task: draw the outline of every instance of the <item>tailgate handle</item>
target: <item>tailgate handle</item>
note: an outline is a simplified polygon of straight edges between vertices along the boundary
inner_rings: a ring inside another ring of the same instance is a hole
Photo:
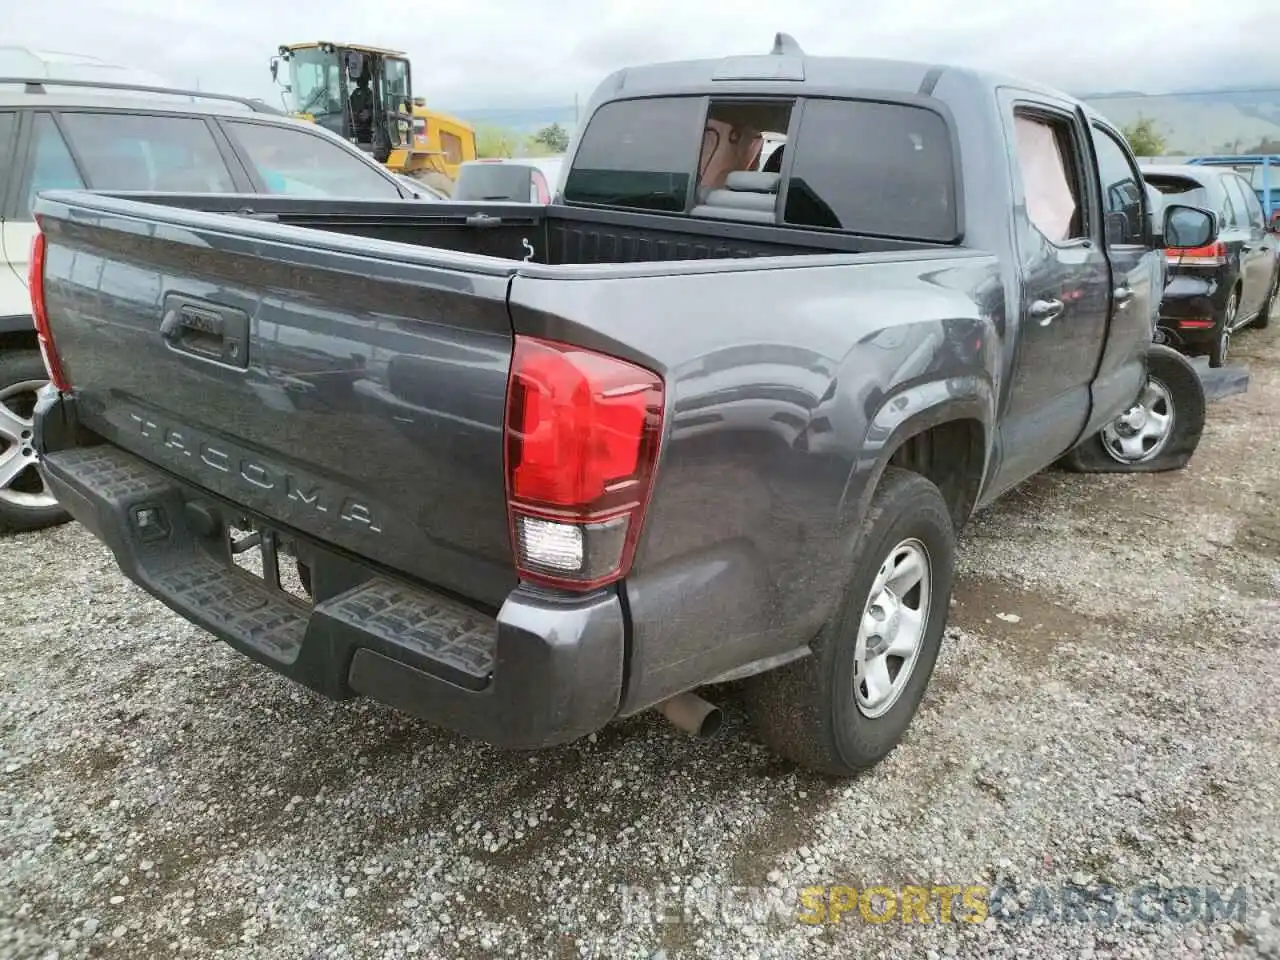
[[[171,349],[202,359],[243,369],[247,368],[248,340],[249,325],[247,315],[241,311],[172,294],[167,300],[159,332]]]

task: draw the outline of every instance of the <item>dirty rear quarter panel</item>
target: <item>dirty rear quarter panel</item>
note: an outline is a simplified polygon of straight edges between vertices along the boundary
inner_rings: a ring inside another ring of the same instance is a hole
[[[908,421],[923,422],[943,409],[962,410],[989,423],[992,418],[992,373],[1004,300],[995,258],[957,251],[938,253],[755,261],[749,266],[684,266],[665,275],[628,275],[624,268],[559,269],[555,279],[522,273],[512,282],[511,307],[516,332],[566,339],[634,360],[664,375],[668,388],[659,472],[633,569],[624,586],[632,623],[630,679],[622,710],[627,714],[745,663],[804,647],[828,618],[850,573],[851,550],[871,483]]]

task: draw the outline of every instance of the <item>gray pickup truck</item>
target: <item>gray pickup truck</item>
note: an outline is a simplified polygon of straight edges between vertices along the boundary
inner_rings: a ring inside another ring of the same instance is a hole
[[[589,104],[550,206],[47,192],[38,199],[32,304],[52,381],[37,405],[35,449],[58,500],[111,548],[124,572],[165,604],[263,664],[335,698],[363,696],[504,747],[562,744],[654,706],[687,731],[710,730],[719,713],[695,690],[739,680],[761,738],[792,761],[841,776],[876,763],[900,742],[929,682],[947,621],[957,531],[974,510],[1063,457],[1078,469],[1159,469],[1181,467],[1197,443],[1205,410],[1193,368],[1152,341],[1165,248],[1203,244],[1214,215],[1172,203],[1153,224],[1135,161],[1117,130],[1085,106],[1049,89],[960,69],[902,62],[808,57],[782,35],[771,54],[624,69],[605,79]]]

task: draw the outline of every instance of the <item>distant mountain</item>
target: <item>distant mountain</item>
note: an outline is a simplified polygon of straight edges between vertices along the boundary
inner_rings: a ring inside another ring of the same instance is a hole
[[[1116,124],[1129,125],[1145,117],[1151,119],[1166,141],[1166,152],[1192,154],[1245,151],[1265,141],[1280,141],[1280,87],[1272,89],[1231,89],[1152,95],[1129,91],[1089,94],[1080,97]]]
[[[458,109],[449,111],[476,126],[496,126],[522,133],[534,133],[554,123],[558,123],[570,133],[576,125],[574,106],[550,107],[516,108],[497,107],[468,109]]]
[[[1108,91],[1079,95],[1116,124],[1129,125],[1145,117],[1151,119],[1166,139],[1168,152],[1191,154],[1246,150],[1266,140],[1280,140],[1280,87],[1261,91],[1230,89],[1151,95],[1138,91]],[[476,125],[502,127],[524,134],[531,134],[553,123],[558,123],[571,133],[576,125],[574,106],[538,107],[484,107],[449,111]]]

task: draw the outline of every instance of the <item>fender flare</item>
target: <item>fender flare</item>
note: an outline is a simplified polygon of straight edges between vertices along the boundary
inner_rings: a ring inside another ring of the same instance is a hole
[[[974,420],[983,428],[981,481],[989,472],[994,440],[995,391],[989,379],[977,374],[913,384],[884,398],[871,418],[858,458],[851,468],[841,499],[839,518],[841,524],[856,532],[885,469],[901,446],[910,438],[939,425],[959,420]]]

